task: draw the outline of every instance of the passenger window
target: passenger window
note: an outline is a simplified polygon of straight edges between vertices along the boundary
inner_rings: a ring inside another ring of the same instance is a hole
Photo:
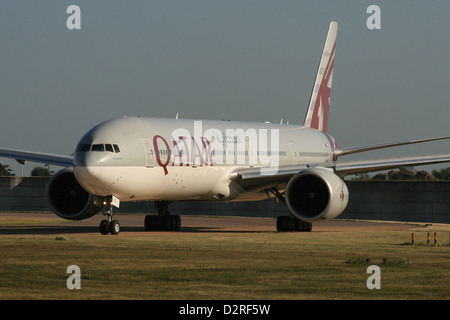
[[[86,152],[90,151],[90,147],[92,147],[88,144],[80,144],[78,150],[80,152]]]
[[[104,145],[102,144],[93,144],[91,150],[92,151],[104,151]]]
[[[116,153],[120,153],[120,150],[117,144],[115,144],[113,145],[115,152]]]
[[[113,146],[110,144],[105,144],[105,149],[106,151],[114,153]]]

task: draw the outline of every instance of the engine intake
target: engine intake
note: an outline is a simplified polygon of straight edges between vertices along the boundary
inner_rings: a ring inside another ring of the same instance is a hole
[[[72,168],[67,168],[60,171],[51,178],[46,188],[46,193],[47,201],[51,209],[61,218],[72,220],[81,220],[86,219],[98,213],[101,208],[102,199],[92,195],[83,189],[76,179]]]
[[[348,203],[348,189],[343,180],[332,172],[324,168],[315,168],[301,171],[290,180],[286,188],[286,203],[290,211],[297,217],[302,220],[310,222],[321,220],[328,220],[336,217],[345,209]]]

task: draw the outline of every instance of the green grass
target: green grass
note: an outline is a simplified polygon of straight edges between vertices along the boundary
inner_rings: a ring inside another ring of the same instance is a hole
[[[450,298],[450,247],[441,245],[437,247],[415,246],[405,245],[412,233],[405,231],[377,232],[243,233],[206,233],[162,232],[128,234],[124,232],[117,236],[85,235],[66,235],[62,239],[54,235],[22,236],[0,236],[0,299],[446,299]],[[367,259],[381,268],[381,290],[369,290],[366,285],[367,275]],[[67,267],[74,264],[81,268],[81,290],[69,290],[66,285]]]
[[[64,220],[60,218],[56,217],[52,218],[46,217],[44,218],[40,217],[34,218],[36,217],[27,217],[25,220],[23,217],[5,216],[0,216],[0,226],[17,226],[34,225],[38,226],[39,225],[46,225],[66,223],[70,223],[70,221],[68,220]]]

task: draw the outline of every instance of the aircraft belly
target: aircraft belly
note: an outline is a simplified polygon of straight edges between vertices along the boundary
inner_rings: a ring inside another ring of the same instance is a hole
[[[229,183],[228,174],[222,170],[215,167],[174,167],[169,170],[167,174],[159,167],[148,168],[144,167],[104,167],[101,176],[102,183],[108,190],[122,201],[157,200],[190,200],[194,199],[205,200],[214,200],[214,195],[227,188]]]

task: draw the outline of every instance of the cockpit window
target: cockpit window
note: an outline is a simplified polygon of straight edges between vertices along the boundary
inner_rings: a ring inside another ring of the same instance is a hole
[[[80,144],[78,150],[80,152],[85,152],[90,151],[90,149],[91,145],[89,144]]]
[[[93,144],[91,150],[92,151],[104,151],[105,149],[104,150],[104,145],[102,144]]]
[[[113,153],[119,153],[120,151],[119,146],[116,144],[92,144],[94,145],[86,144],[79,144],[77,151],[80,152],[89,152],[87,151],[102,152],[107,151]]]
[[[105,149],[106,151],[114,153],[113,146],[110,144],[105,144]]]

